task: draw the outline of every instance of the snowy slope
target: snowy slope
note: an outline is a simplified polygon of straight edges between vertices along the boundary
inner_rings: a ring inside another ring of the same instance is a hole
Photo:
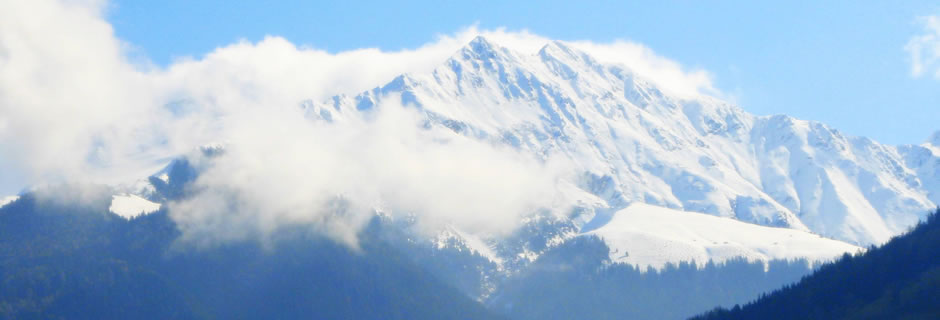
[[[20,198],[19,197],[20,196],[15,196],[10,196],[0,197],[0,207],[2,207],[12,202],[13,202]]]
[[[806,258],[811,261],[826,261],[846,253],[855,253],[863,248],[802,231],[785,228],[777,228],[754,225],[732,219],[679,211],[640,203],[635,203],[615,213],[609,223],[586,234],[601,237],[611,249],[610,255],[613,261],[638,265],[642,270],[648,266],[658,269],[669,263],[692,261],[703,263],[710,260],[720,262],[736,257],[744,257],[752,261],[768,261],[774,259]]]
[[[580,223],[585,232],[602,227],[611,220],[611,213],[636,202],[736,219],[747,222],[803,230],[862,245],[881,243],[915,223],[938,202],[937,153],[924,146],[888,146],[866,138],[846,136],[824,124],[780,116],[756,116],[726,102],[710,97],[682,98],[673,96],[623,66],[602,63],[563,42],[550,42],[537,52],[515,52],[478,37],[430,73],[401,75],[382,87],[354,96],[341,95],[322,102],[305,103],[306,116],[317,121],[342,122],[382,107],[382,101],[391,101],[422,110],[434,125],[446,126],[458,134],[509,145],[540,156],[561,155],[574,161],[582,177],[571,183],[603,200],[601,205],[587,208],[597,215]]]
[[[940,148],[940,130],[938,130],[930,137],[926,143],[926,145],[928,145],[934,148]]]
[[[478,236],[461,231],[453,227],[449,227],[437,234],[433,241],[436,248],[441,249],[451,248],[460,251],[465,249],[483,257],[499,266],[503,264],[503,259],[498,255],[493,247]]]
[[[117,195],[113,195],[109,210],[114,213],[122,217],[129,219],[145,214],[154,212],[160,209],[161,204],[152,202],[137,195],[129,194],[119,194]]]
[[[914,169],[916,174],[919,178],[918,180],[922,185],[923,189],[927,190],[927,196],[934,204],[940,204],[940,130],[931,137],[928,142],[918,146],[904,146],[898,147],[899,151],[904,157],[905,162],[907,166]]]

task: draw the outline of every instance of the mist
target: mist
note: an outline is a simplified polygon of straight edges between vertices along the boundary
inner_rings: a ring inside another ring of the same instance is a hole
[[[523,217],[541,211],[564,214],[567,208],[553,200],[559,186],[573,172],[559,159],[535,159],[507,147],[464,137],[446,129],[422,127],[424,116],[408,106],[383,104],[367,117],[334,123],[305,120],[299,106],[305,100],[319,101],[338,94],[353,94],[382,85],[400,74],[430,72],[478,34],[519,52],[535,52],[550,39],[525,31],[481,30],[473,25],[450,35],[440,35],[418,48],[396,51],[369,48],[333,53],[270,36],[258,42],[241,41],[216,49],[203,56],[183,58],[160,68],[130,53],[134,45],[117,38],[105,15],[108,3],[103,1],[0,1],[0,167],[0,185],[5,192],[41,185],[121,184],[148,176],[173,158],[207,144],[222,143],[226,151],[206,165],[187,200],[167,204],[171,216],[189,241],[206,244],[237,239],[263,238],[286,225],[306,225],[344,243],[355,245],[355,232],[375,213],[416,216],[425,230],[451,225],[473,233],[503,234],[514,229]],[[570,43],[608,62],[624,64],[670,90],[689,95],[714,92],[709,75],[701,70],[689,71],[640,44],[622,40],[607,44],[576,40]]]
[[[369,119],[358,119],[345,123],[310,122],[304,119],[300,111],[251,116],[252,121],[237,121],[226,128],[231,139],[222,152],[208,160],[209,164],[193,184],[194,197],[170,204],[171,215],[184,232],[184,237],[202,243],[249,238],[264,239],[284,225],[304,225],[321,231],[347,244],[355,245],[355,232],[378,211],[396,217],[414,217],[427,232],[450,224],[473,233],[503,234],[514,229],[524,216],[546,210],[561,214],[566,208],[552,203],[556,187],[569,171],[561,160],[535,159],[514,150],[465,137],[445,128],[419,126],[427,119],[412,108],[399,105],[380,104]]]

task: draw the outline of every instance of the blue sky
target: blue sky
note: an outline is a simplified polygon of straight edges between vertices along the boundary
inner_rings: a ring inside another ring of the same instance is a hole
[[[575,2],[565,1],[519,2],[487,1],[408,1],[403,3],[370,1],[324,3],[303,1],[195,1],[171,0],[158,2],[117,0],[111,4],[108,16],[118,37],[134,45],[137,53],[162,66],[184,56],[199,57],[213,49],[243,39],[256,42],[266,35],[279,35],[296,44],[324,49],[332,52],[369,47],[391,50],[416,47],[434,40],[436,35],[452,33],[475,24],[484,29],[503,27],[513,30],[525,29],[540,35],[561,40],[590,40],[600,42],[622,39],[639,42],[687,67],[708,70],[718,88],[745,109],[756,114],[789,114],[799,118],[823,121],[849,134],[867,136],[891,144],[920,143],[940,127],[940,81],[931,76],[912,76],[910,54],[903,48],[912,37],[924,31],[916,18],[940,12],[940,5],[926,1],[883,2],[847,1],[753,2],[731,1],[660,1],[641,3],[622,1]]]

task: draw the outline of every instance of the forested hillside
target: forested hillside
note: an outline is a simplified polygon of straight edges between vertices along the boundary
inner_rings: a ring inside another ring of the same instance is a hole
[[[268,243],[249,241],[200,248],[178,242],[179,232],[164,210],[127,221],[105,210],[108,199],[102,199],[103,205],[65,205],[52,201],[40,201],[31,195],[27,195],[0,209],[0,319],[163,319],[304,318],[327,319],[473,319],[496,318],[479,304],[415,265],[394,248],[373,237],[361,236],[361,250],[355,251],[301,228],[282,232]]]
[[[670,264],[661,270],[649,269],[643,270],[631,265],[609,262],[608,248],[601,239],[594,237],[583,237],[568,242],[544,254],[523,274],[508,281],[487,304],[495,311],[503,312],[515,319],[681,319],[701,312],[715,305],[735,305],[759,294],[796,281],[811,271],[806,260],[773,260],[766,265],[760,261],[749,262],[742,257],[718,264],[710,262],[700,266],[690,263]]]
[[[847,255],[836,262],[822,267],[796,284],[787,286],[742,307],[737,306],[730,310],[720,308],[692,319],[700,320],[737,319],[940,319],[940,236],[940,208],[923,222],[906,234],[897,237],[881,247],[872,248],[863,254],[853,256]]]

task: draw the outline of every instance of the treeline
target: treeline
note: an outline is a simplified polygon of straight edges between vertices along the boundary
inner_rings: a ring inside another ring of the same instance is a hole
[[[527,271],[506,283],[488,303],[491,309],[502,312],[512,319],[683,319],[719,305],[729,306],[745,302],[762,293],[796,281],[811,271],[806,260],[761,262],[750,262],[742,258],[716,264],[711,262],[699,267],[692,263],[670,264],[658,271],[652,269],[644,270],[625,264],[610,264],[608,246],[597,237],[582,237],[571,240],[539,257]]]
[[[0,209],[0,319],[100,319],[115,318],[152,319],[259,318],[379,319],[682,319],[722,306],[696,319],[895,318],[899,315],[915,318],[939,318],[935,301],[940,301],[940,223],[935,213],[908,234],[858,256],[846,256],[795,285],[788,286],[811,272],[805,260],[752,262],[741,259],[698,265],[691,263],[670,264],[661,270],[642,270],[630,265],[610,263],[608,247],[597,237],[579,237],[551,249],[521,271],[479,287],[497,266],[479,255],[407,245],[412,239],[387,223],[376,219],[360,235],[361,251],[356,252],[305,229],[284,230],[264,246],[253,240],[203,248],[180,245],[178,228],[163,210],[127,221],[107,211],[109,197],[81,205],[39,201],[29,194]],[[485,295],[485,307],[472,299]],[[731,308],[762,296],[755,303]]]
[[[872,247],[862,255],[846,255],[834,263],[823,266],[816,272],[804,278],[798,283],[786,286],[742,307],[736,306],[731,309],[718,308],[692,319],[701,320],[724,319],[940,319],[940,217],[940,208],[908,233],[893,239],[881,247]]]
[[[282,232],[264,248],[254,240],[204,248],[188,248],[176,241],[180,235],[173,221],[162,211],[128,221],[106,211],[109,199],[101,199],[88,206],[68,205],[39,201],[31,195],[26,196],[0,209],[0,319],[289,319],[302,318],[325,319],[482,319],[499,318],[477,302],[413,264],[412,260],[379,239],[363,234],[358,252],[300,228]]]

